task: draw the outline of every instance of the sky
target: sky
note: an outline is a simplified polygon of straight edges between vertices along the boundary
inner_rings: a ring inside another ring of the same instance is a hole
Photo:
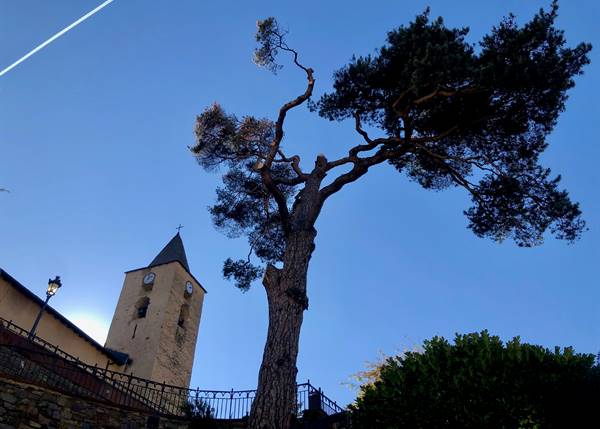
[[[251,63],[256,20],[274,15],[289,32],[288,43],[299,51],[303,62],[316,70],[316,96],[331,89],[332,73],[355,55],[369,54],[384,43],[386,32],[408,22],[430,4],[432,16],[442,15],[449,26],[470,26],[469,42],[475,43],[510,11],[523,23],[549,1],[490,0],[486,1],[398,0],[295,2],[269,1],[117,0],[0,78],[0,187],[11,191],[0,193],[0,267],[42,297],[49,277],[62,275],[63,287],[50,304],[102,342],[115,307],[126,271],[146,266],[175,233],[180,222],[191,272],[207,288],[191,385],[203,389],[254,389],[267,328],[266,296],[259,282],[245,295],[221,277],[222,260],[247,254],[245,241],[229,239],[214,228],[206,208],[213,202],[220,175],[203,172],[190,154],[195,116],[216,100],[230,113],[274,119],[280,105],[305,90],[303,73],[288,65],[276,76]],[[300,382],[308,379],[338,403],[348,404],[357,394],[346,383],[381,353],[393,354],[416,348],[427,338],[486,330],[507,340],[515,336],[546,347],[573,346],[578,352],[599,353],[600,345],[598,261],[600,254],[600,225],[598,117],[599,51],[595,49],[584,75],[578,78],[542,161],[563,177],[562,184],[581,205],[590,230],[573,245],[549,237],[543,246],[527,249],[477,238],[468,229],[462,211],[470,206],[467,195],[458,189],[441,192],[424,191],[391,168],[383,165],[329,200],[317,224],[318,234],[308,280],[310,309],[305,313],[298,364]],[[0,0],[0,70],[101,3],[97,0]],[[306,168],[321,151],[331,159],[359,141],[350,122],[331,123],[301,107],[288,114],[285,145],[289,153],[299,153]],[[558,22],[571,46],[584,40],[600,47],[600,3],[590,0],[562,1]]]

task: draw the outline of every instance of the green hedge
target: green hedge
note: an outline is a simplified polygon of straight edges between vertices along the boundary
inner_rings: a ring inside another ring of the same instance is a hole
[[[491,428],[514,429],[548,429],[552,428],[571,429],[600,427],[600,420],[596,410],[600,409],[600,370],[593,354],[575,354],[572,348],[549,350],[539,346],[522,343],[516,338],[505,344],[496,336],[490,336],[487,331],[457,336],[452,344],[439,336],[425,342],[422,352],[410,352],[398,357],[389,358],[380,366],[376,381],[362,386],[360,394],[351,410],[355,429],[397,428],[426,429],[442,428],[481,429]]]

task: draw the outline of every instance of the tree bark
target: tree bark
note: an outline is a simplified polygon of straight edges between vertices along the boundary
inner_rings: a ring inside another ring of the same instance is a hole
[[[296,414],[296,398],[297,392],[296,381],[297,369],[296,365],[300,332],[304,311],[309,307],[306,293],[307,273],[310,258],[314,248],[315,230],[312,226],[306,230],[292,232],[287,238],[283,265],[281,269],[268,265],[263,281],[267,294],[269,313],[269,321],[267,338],[258,380],[258,388],[249,419],[249,429],[287,429],[291,427],[292,419]]]

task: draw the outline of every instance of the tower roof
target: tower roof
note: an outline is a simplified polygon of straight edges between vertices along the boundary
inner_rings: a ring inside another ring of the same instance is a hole
[[[155,266],[177,261],[181,263],[189,273],[189,268],[185,251],[183,243],[180,235],[179,231],[160,252],[149,265],[149,267]]]

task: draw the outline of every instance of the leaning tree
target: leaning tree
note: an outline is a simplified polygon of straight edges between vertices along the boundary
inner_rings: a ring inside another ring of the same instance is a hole
[[[447,28],[441,18],[430,20],[428,10],[408,25],[389,32],[386,44],[372,55],[356,57],[334,74],[333,91],[311,101],[315,83],[314,70],[301,63],[298,52],[287,44],[284,32],[273,17],[258,22],[255,62],[275,72],[281,67],[276,61],[277,53],[286,52],[307,78],[306,91],[281,106],[275,121],[247,116],[240,118],[225,112],[217,103],[205,109],[196,119],[196,143],[191,149],[201,166],[209,170],[224,169],[223,184],[217,190],[217,201],[210,209],[215,225],[231,236],[246,236],[250,245],[248,256],[238,260],[226,259],[222,273],[244,291],[261,276],[268,300],[269,322],[268,331],[249,428],[288,428],[296,409],[296,364],[303,313],[308,307],[307,273],[316,238],[315,223],[326,200],[379,165],[387,163],[426,189],[465,188],[473,203],[464,213],[474,234],[500,241],[509,237],[522,247],[541,244],[547,232],[563,240],[575,241],[585,228],[579,208],[559,186],[559,178],[538,162],[567,98],[566,93],[588,60],[589,43],[567,48],[563,32],[555,28],[557,4],[553,3],[549,11],[540,10],[527,25],[519,26],[512,15],[503,20],[475,46],[466,42],[467,28]],[[283,145],[285,119],[289,111],[305,103],[325,119],[340,121],[351,118],[358,142],[349,148],[346,156],[332,160],[319,153],[311,166],[302,165],[299,155],[291,155]],[[265,264],[265,268],[253,263],[253,257]]]

